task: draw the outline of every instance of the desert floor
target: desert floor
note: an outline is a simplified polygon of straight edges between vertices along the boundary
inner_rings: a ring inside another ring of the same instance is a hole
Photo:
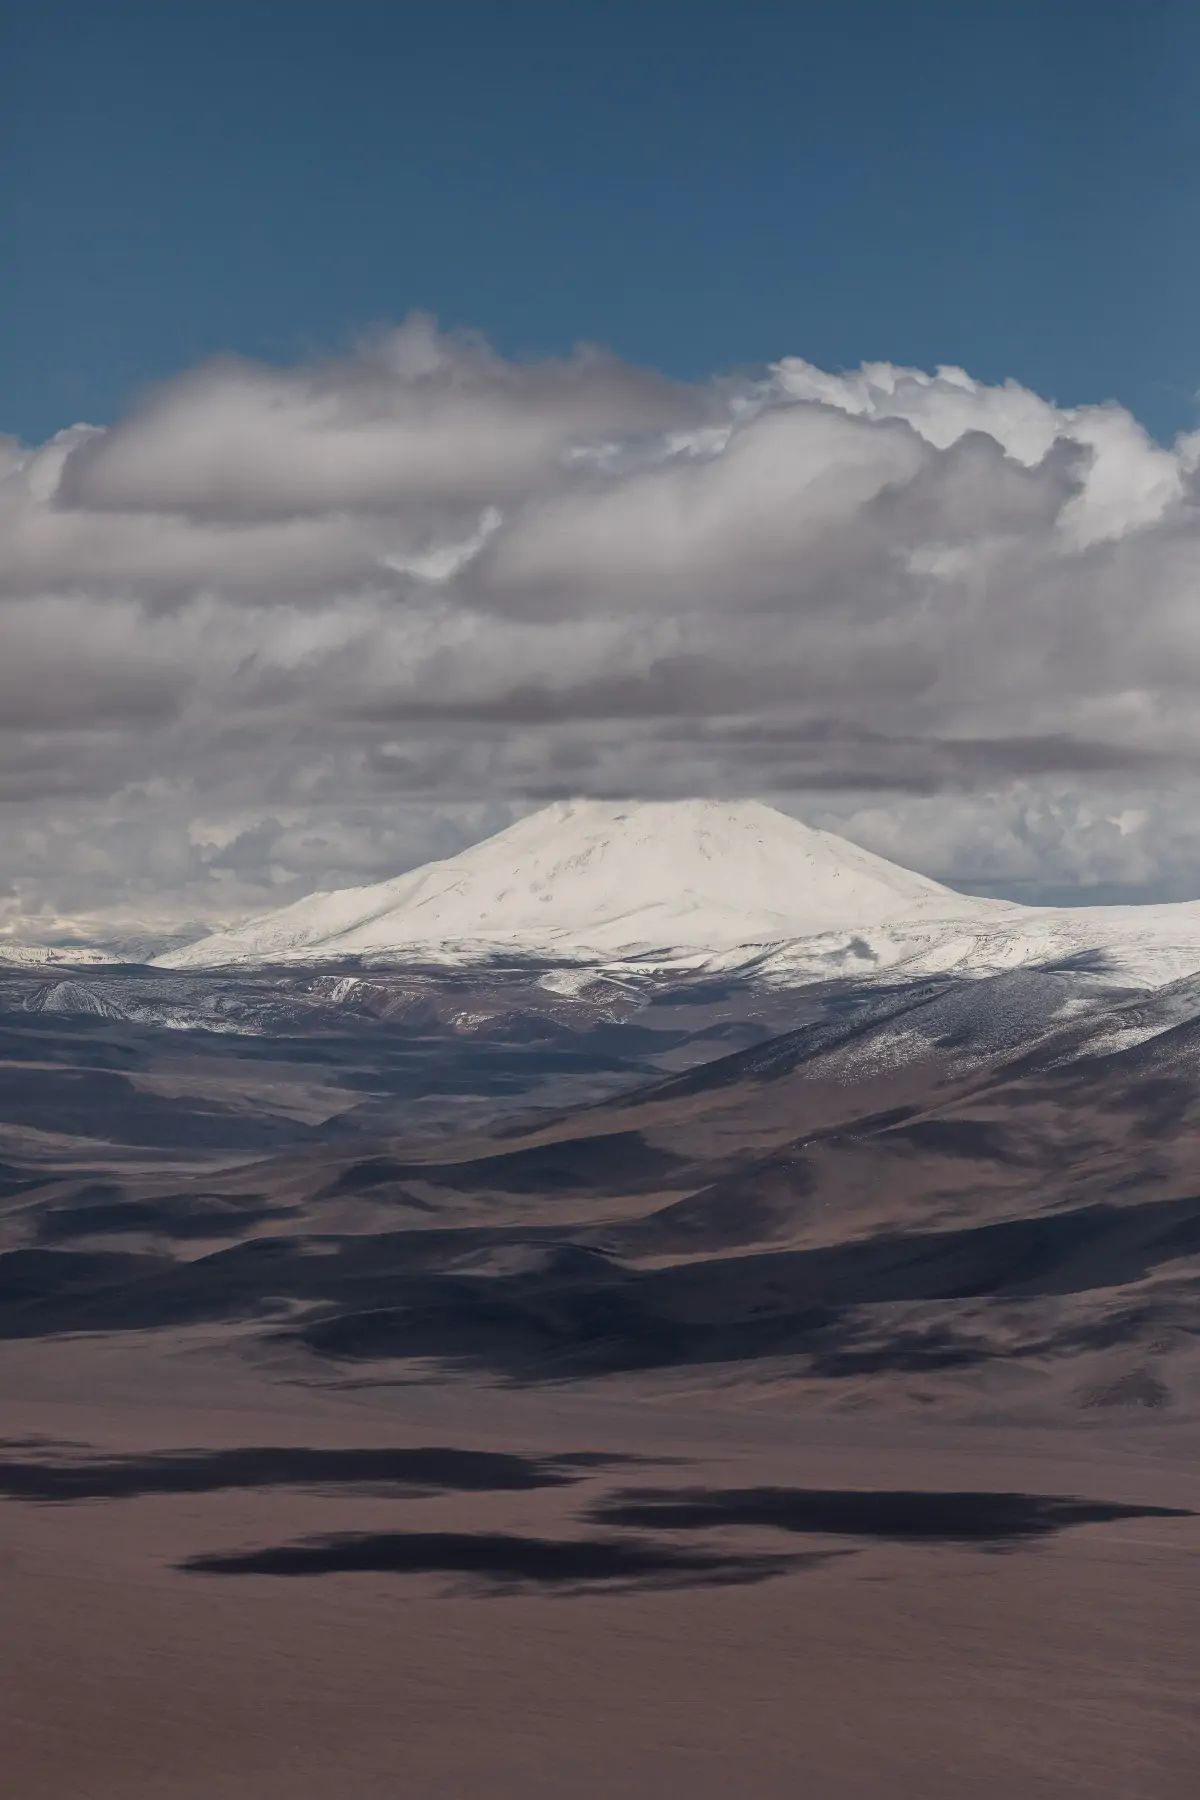
[[[983,1490],[1200,1510],[1200,1431],[1153,1422],[1044,1430],[812,1413],[781,1392],[650,1391],[632,1381],[533,1391],[449,1385],[309,1385],[248,1362],[220,1343],[81,1338],[0,1346],[0,1434],[9,1492],[0,1501],[0,1706],[5,1800],[590,1800],[594,1797],[911,1800],[1191,1800],[1199,1764],[1200,1516],[1145,1516],[1078,1524],[997,1543],[784,1531],[759,1524],[629,1533],[587,1516],[620,1488]],[[244,1485],[136,1491],[167,1452],[282,1448],[335,1451],[429,1447],[519,1456],[540,1469],[565,1453],[592,1452],[555,1485],[423,1492],[343,1478],[262,1484],[260,1455]],[[500,1565],[519,1545],[618,1539],[650,1548],[633,1570],[546,1569],[494,1566],[285,1574],[187,1572],[181,1562],[341,1534],[421,1534],[417,1546],[501,1541]],[[115,1468],[129,1491],[78,1496],[62,1490],[62,1471]]]

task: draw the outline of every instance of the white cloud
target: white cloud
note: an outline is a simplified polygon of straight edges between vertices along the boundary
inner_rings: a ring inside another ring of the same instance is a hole
[[[284,370],[230,360],[181,375],[111,428],[76,427],[28,454],[0,439],[0,791],[10,819],[0,857],[16,909],[235,911],[331,879],[369,879],[412,859],[386,821],[485,801],[507,809],[559,791],[773,791],[845,816],[854,835],[943,875],[1011,883],[1179,885],[1200,851],[1173,796],[1200,773],[1200,433],[1163,449],[1115,404],[1064,409],[1012,383],[990,388],[951,367],[929,374],[877,364],[833,375],[790,357],[760,377],[688,388],[590,351],[556,363],[507,363],[476,338],[443,336],[419,318],[342,359]]]
[[[563,446],[596,436],[652,431],[701,416],[701,396],[595,352],[581,351],[567,362],[506,363],[478,339],[441,337],[428,319],[417,318],[365,345],[353,358],[283,371],[231,360],[210,365],[160,388],[128,419],[79,447],[65,475],[65,493],[73,505],[93,510],[146,511],[238,520],[482,504],[527,491],[550,478]]]
[[[983,386],[959,368],[943,366],[933,375],[888,364],[865,364],[855,373],[830,375],[798,358],[785,358],[776,366],[775,378],[786,393],[873,420],[902,419],[938,449],[945,449],[971,432],[982,432],[1001,446],[1007,456],[1031,469],[1045,460],[1057,441],[1067,439],[1087,449],[1091,456],[1082,490],[1063,510],[1059,526],[1075,546],[1122,535],[1136,526],[1156,522],[1181,493],[1183,468],[1189,459],[1186,443],[1173,453],[1155,445],[1131,414],[1114,404],[1061,409],[1011,380],[998,387]]]

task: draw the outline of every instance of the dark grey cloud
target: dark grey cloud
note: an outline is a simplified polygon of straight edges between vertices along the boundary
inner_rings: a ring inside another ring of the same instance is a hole
[[[516,363],[418,318],[341,358],[284,370],[230,359],[165,383],[111,429],[75,428],[34,452],[0,445],[0,798],[9,810],[2,863],[14,921],[142,909],[221,919],[336,880],[371,879],[417,861],[438,818],[453,841],[470,805],[512,810],[553,792],[773,792],[887,835],[862,795],[908,797],[961,794],[959,850],[977,863],[979,821],[992,821],[995,858],[1017,854],[997,809],[1005,793],[1060,822],[1055,881],[1102,839],[1124,882],[1177,860],[1182,804],[1200,757],[1200,517],[1196,498],[1200,435],[1162,450],[1117,406],[1060,409],[1013,384],[987,389],[953,368],[928,376],[879,364],[832,376],[791,358],[757,378],[687,387],[592,351],[554,362]],[[953,876],[956,853],[928,820],[906,857]],[[1128,788],[1164,795],[1129,824]],[[1068,822],[1063,794],[1094,794]]]

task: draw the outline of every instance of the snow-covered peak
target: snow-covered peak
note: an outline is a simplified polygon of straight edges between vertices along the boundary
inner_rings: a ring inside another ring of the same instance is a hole
[[[562,957],[612,956],[620,952],[711,952],[908,921],[990,916],[996,904],[969,898],[756,801],[606,802],[558,802],[454,857],[370,887],[320,893],[158,959],[176,967],[317,957],[513,953]]]

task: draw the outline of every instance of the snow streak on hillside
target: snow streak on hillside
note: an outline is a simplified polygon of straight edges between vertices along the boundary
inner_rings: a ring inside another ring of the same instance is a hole
[[[111,964],[118,959],[98,948],[83,945],[65,946],[28,945],[0,940],[0,966],[35,967],[61,965],[71,967]]]

